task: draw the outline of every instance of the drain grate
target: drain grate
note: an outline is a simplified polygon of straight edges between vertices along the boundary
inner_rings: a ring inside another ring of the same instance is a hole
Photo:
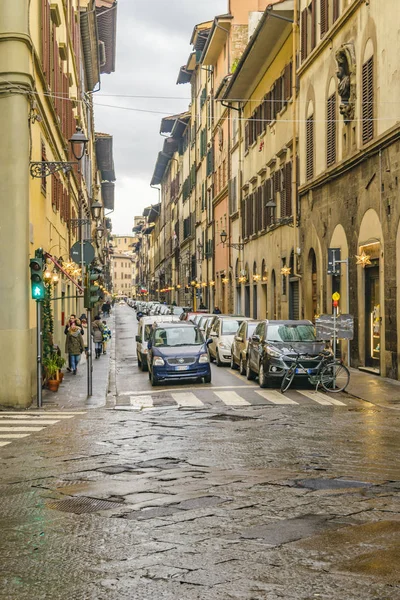
[[[123,504],[109,501],[85,497],[76,497],[72,498],[69,498],[58,501],[46,503],[48,508],[60,511],[78,514],[93,513],[100,511],[114,509],[123,506]]]

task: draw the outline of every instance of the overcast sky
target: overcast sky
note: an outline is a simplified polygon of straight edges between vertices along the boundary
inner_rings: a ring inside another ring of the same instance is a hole
[[[113,134],[115,167],[117,180],[116,185],[115,211],[112,215],[113,233],[120,234],[130,233],[133,225],[133,217],[142,213],[144,207],[159,200],[157,191],[149,187],[158,152],[162,149],[163,139],[159,134],[160,121],[164,115],[180,113],[186,109],[190,100],[190,85],[175,85],[180,67],[185,64],[191,51],[190,40],[195,24],[214,19],[215,15],[227,12],[228,0],[118,0],[117,50],[116,73],[109,75],[103,75],[101,92],[96,95],[96,131]],[[155,111],[156,114],[126,110],[120,107],[139,109],[143,111]],[[122,95],[133,96],[146,96],[142,98],[117,97]],[[112,105],[118,109],[99,105]]]

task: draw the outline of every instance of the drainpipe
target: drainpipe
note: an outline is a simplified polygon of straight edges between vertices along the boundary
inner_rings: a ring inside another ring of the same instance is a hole
[[[292,94],[293,102],[292,106],[293,116],[293,144],[292,177],[292,191],[293,213],[293,229],[294,233],[293,240],[294,248],[293,275],[299,278],[302,277],[298,274],[297,263],[297,248],[299,247],[298,236],[298,231],[297,220],[298,216],[297,195],[297,182],[298,178],[297,167],[297,140],[298,134],[297,111],[298,107],[297,98],[297,90],[296,79],[297,73],[296,67],[298,48],[298,38],[299,32],[298,19],[299,15],[298,4],[298,0],[294,0],[294,15],[292,31],[293,41],[293,53],[292,76]]]

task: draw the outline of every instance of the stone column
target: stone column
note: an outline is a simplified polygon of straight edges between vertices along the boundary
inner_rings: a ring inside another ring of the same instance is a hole
[[[31,42],[28,27],[28,0],[0,0],[0,129],[1,133],[0,148],[0,340],[1,355],[0,368],[0,406],[26,407],[31,404],[31,372],[34,368],[31,363],[31,345],[29,325],[29,301],[30,296],[29,275],[29,158],[30,149],[29,128],[29,99],[25,91],[32,89]],[[15,85],[22,89],[15,91]]]

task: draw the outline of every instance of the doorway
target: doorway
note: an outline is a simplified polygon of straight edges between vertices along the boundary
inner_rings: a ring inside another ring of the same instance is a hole
[[[246,317],[250,317],[250,286],[248,285],[246,286],[245,287],[245,315]]]
[[[257,285],[253,285],[253,318],[256,319],[257,319],[257,307],[258,309],[257,302]]]
[[[289,320],[299,320],[299,281],[297,277],[289,279]]]
[[[365,267],[365,347],[366,351],[365,362],[366,366],[374,369],[380,372],[381,333],[381,324],[382,320],[380,302],[380,292],[379,265],[378,261],[373,261],[370,267]]]

